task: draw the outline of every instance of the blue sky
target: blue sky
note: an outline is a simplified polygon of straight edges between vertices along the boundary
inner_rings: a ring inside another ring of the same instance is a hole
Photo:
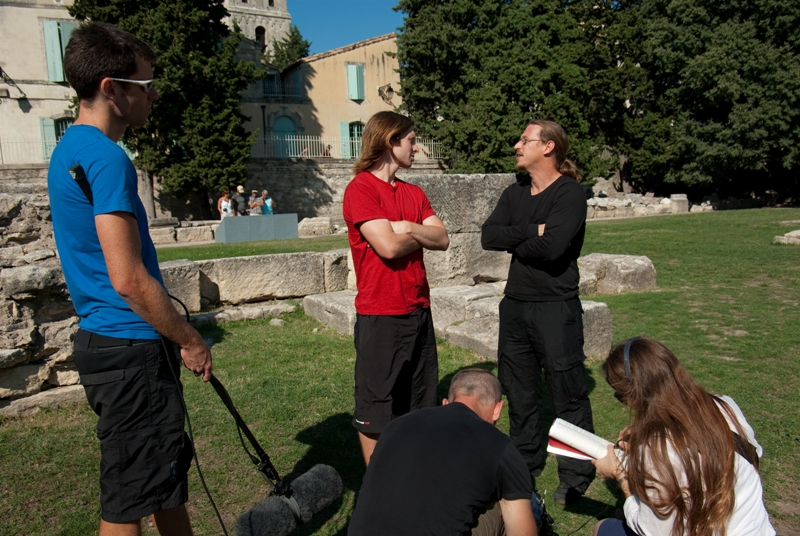
[[[315,54],[395,31],[395,29],[403,24],[403,15],[391,9],[398,4],[397,0],[287,0],[287,6],[293,22],[299,29],[304,38],[312,43],[310,53]]]

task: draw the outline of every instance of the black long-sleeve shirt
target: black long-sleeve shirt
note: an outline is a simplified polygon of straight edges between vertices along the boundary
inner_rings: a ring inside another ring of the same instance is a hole
[[[502,194],[494,211],[482,226],[481,240],[484,249],[511,253],[512,257],[505,294],[513,298],[524,301],[559,301],[578,297],[579,273],[577,262],[584,241],[587,206],[584,190],[574,178],[562,176],[537,195],[531,195],[531,183],[529,179],[510,185]],[[546,228],[542,237],[538,236],[538,225],[544,223]]]

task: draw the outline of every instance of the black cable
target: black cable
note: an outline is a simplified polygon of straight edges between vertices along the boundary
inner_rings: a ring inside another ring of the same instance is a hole
[[[606,505],[603,510],[602,510],[596,514],[591,517],[588,518],[583,524],[573,531],[566,536],[571,536],[580,530],[584,527],[585,527],[588,522],[594,519],[598,519],[596,518],[601,515],[607,511],[610,505]]]
[[[179,388],[181,401],[184,411],[190,441],[192,448],[193,457],[198,474],[203,488],[209,500],[225,536],[229,536],[219,511],[205,481],[200,465],[199,460],[195,446],[194,438],[188,410],[183,393],[183,390],[178,377],[172,365],[168,363],[168,367],[172,374],[175,381]],[[182,301],[170,294],[169,297],[181,305],[184,311],[187,322],[191,319],[188,309]],[[168,360],[170,355],[165,338],[162,335],[161,341]],[[179,367],[181,363],[179,362],[175,364]]]

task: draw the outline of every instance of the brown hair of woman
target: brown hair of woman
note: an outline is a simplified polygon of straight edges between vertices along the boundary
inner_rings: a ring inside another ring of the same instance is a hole
[[[672,536],[720,536],[726,534],[726,525],[733,512],[735,504],[735,443],[734,436],[722,411],[726,411],[741,437],[746,437],[729,406],[719,398],[709,393],[694,380],[669,349],[653,339],[637,338],[630,343],[629,353],[630,381],[624,368],[624,341],[613,349],[601,369],[617,398],[631,408],[631,419],[628,429],[626,453],[628,457],[626,470],[631,492],[660,516],[667,517],[676,513]],[[669,458],[668,444],[681,463],[679,467]],[[686,488],[682,487],[681,471],[685,474]],[[757,460],[754,450],[749,458]]]

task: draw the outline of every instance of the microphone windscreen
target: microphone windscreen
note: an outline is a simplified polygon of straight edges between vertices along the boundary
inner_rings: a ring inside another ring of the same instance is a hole
[[[343,482],[337,471],[328,465],[318,464],[292,482],[293,498],[298,502],[302,523],[307,523],[311,517],[333,503],[343,495]]]
[[[337,471],[328,465],[318,464],[291,483],[292,497],[298,504],[302,523],[306,523],[316,514],[339,499],[343,492],[343,482]],[[285,500],[277,496],[270,496],[239,517],[235,527],[235,536],[286,536],[296,528],[295,514]]]
[[[295,515],[289,505],[281,498],[273,495],[258,503],[252,508],[240,516],[237,521],[234,530],[234,536],[285,536],[291,533],[296,527]]]

